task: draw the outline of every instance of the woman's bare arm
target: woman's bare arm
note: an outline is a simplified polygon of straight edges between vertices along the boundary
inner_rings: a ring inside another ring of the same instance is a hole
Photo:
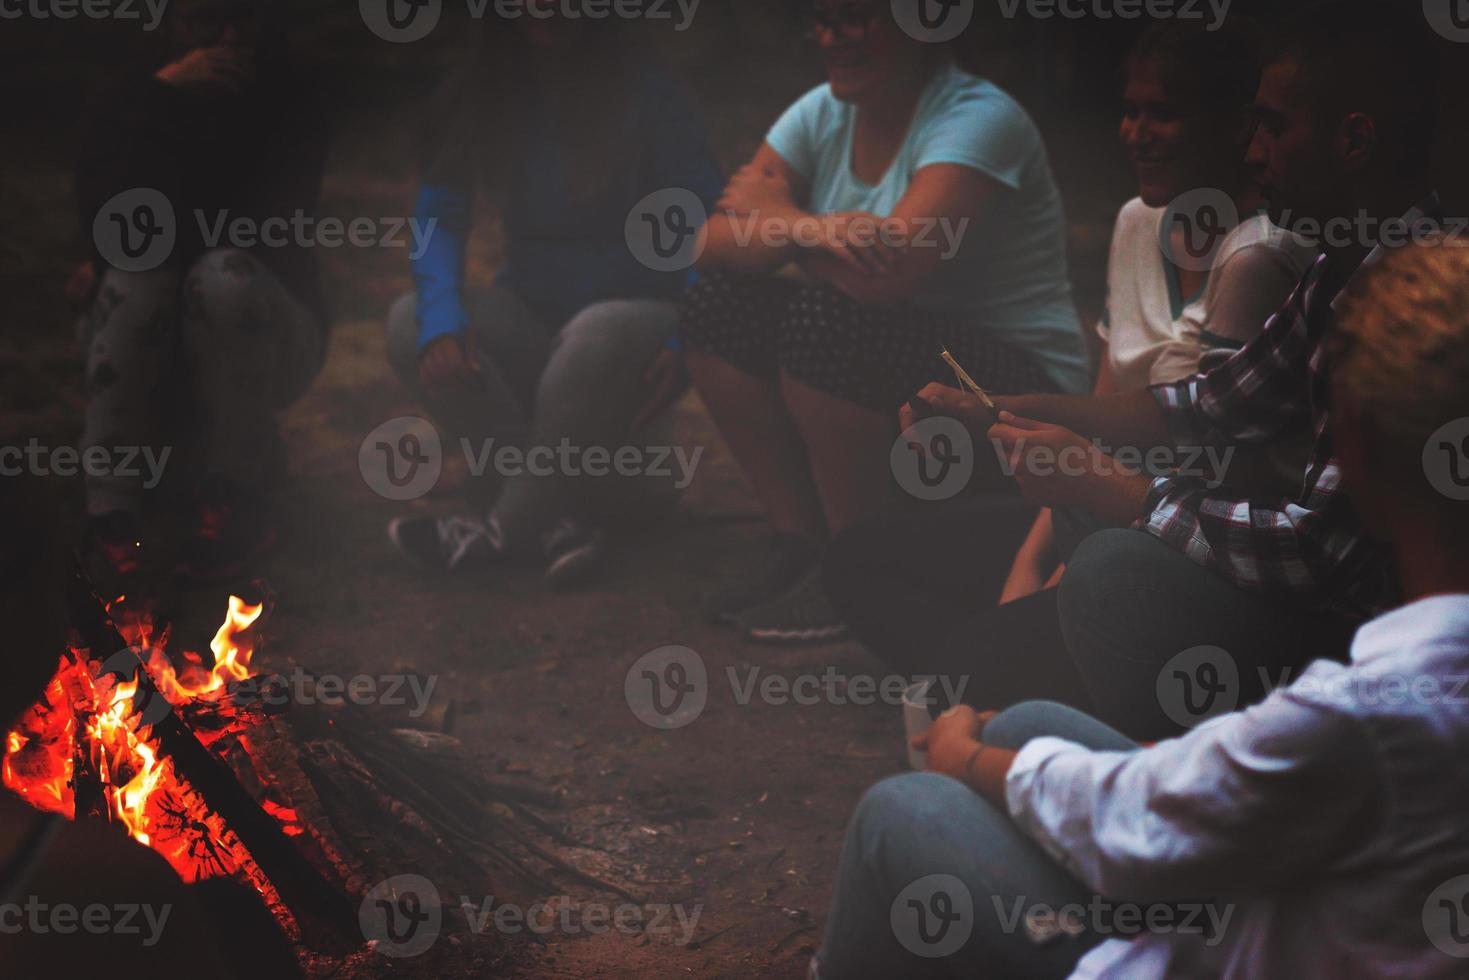
[[[752,160],[735,175],[701,233],[699,269],[703,271],[723,271],[752,275],[773,274],[798,256],[793,231],[811,217],[801,207],[809,192],[804,179],[768,144],[763,144]]]
[[[889,247],[895,259],[890,269],[879,275],[869,275],[847,263],[838,261],[827,251],[813,253],[805,265],[815,277],[829,282],[863,302],[879,305],[899,305],[915,296],[944,264],[957,258],[968,230],[983,218],[993,199],[1005,190],[1000,183],[973,168],[956,164],[937,164],[922,168],[915,174],[908,190],[889,216],[871,216],[882,225],[882,242]]]

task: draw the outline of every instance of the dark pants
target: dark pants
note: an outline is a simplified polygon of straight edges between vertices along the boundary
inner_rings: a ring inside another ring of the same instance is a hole
[[[1081,709],[1136,740],[1170,737],[1221,711],[1253,704],[1315,658],[1345,659],[1355,623],[1241,590],[1143,531],[1108,529],[1089,535],[1071,556],[1061,586],[1001,607],[995,605],[1013,557],[1035,511],[1022,502],[984,500],[961,507],[889,519],[855,528],[831,543],[824,566],[826,592],[835,609],[874,655],[904,675],[937,674],[965,684],[963,700],[981,710],[1000,709],[1028,700],[1046,699]]]

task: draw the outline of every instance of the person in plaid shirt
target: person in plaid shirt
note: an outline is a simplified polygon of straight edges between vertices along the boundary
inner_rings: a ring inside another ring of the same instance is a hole
[[[1469,737],[1469,556],[1463,436],[1469,412],[1469,242],[1449,240],[1396,249],[1351,283],[1338,320],[1325,335],[1338,467],[1367,524],[1399,557],[1398,605],[1359,630],[1347,664],[1319,661],[1250,710],[1232,712],[1179,737],[1144,748],[1075,710],[1035,701],[986,716],[958,705],[913,742],[926,753],[926,772],[893,776],[868,790],[848,826],[834,900],[811,977],[1069,977],[1073,980],[1463,978],[1469,943],[1463,928],[1469,843],[1463,745]]]
[[[1258,338],[1209,374],[1144,391],[1100,397],[1026,396],[997,398],[998,418],[973,397],[941,384],[925,388],[903,414],[905,430],[921,414],[948,415],[966,423],[978,447],[991,440],[1005,456],[1024,495],[1046,506],[1089,513],[1101,527],[1073,550],[1059,588],[988,611],[962,628],[967,641],[914,655],[919,672],[969,676],[968,697],[979,708],[998,708],[1028,698],[1051,698],[1089,711],[1135,738],[1160,738],[1203,720],[1171,710],[1162,688],[1172,676],[1207,666],[1195,679],[1214,711],[1252,703],[1318,656],[1342,658],[1358,623],[1396,602],[1390,552],[1367,536],[1339,483],[1322,343],[1333,322],[1333,300],[1363,265],[1433,228],[1437,201],[1428,178],[1438,63],[1420,21],[1379,2],[1336,0],[1313,8],[1276,37],[1257,99],[1258,127],[1249,155],[1277,225],[1319,239],[1324,254]],[[1266,450],[1293,435],[1310,436],[1313,448],[1303,474],[1286,486],[1265,462]],[[1202,208],[1177,223],[1185,231],[1206,227],[1211,216]],[[1127,466],[1127,456],[1147,459],[1154,472]]]

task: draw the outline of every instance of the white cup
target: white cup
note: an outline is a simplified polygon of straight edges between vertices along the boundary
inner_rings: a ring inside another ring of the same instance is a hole
[[[933,683],[931,679],[917,682],[911,685],[905,690],[902,701],[904,724],[907,740],[907,752],[910,768],[916,771],[924,771],[926,764],[926,752],[911,747],[911,739],[928,732],[933,722],[930,712],[930,702],[929,691]]]

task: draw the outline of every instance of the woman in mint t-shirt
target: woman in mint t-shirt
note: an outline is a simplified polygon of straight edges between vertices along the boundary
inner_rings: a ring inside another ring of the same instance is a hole
[[[760,498],[774,531],[767,563],[712,596],[706,611],[761,640],[823,640],[843,632],[821,595],[818,570],[822,541],[882,511],[893,487],[889,461],[899,407],[927,382],[948,377],[938,352],[946,346],[984,387],[996,392],[1085,391],[1088,381],[1087,353],[1068,287],[1064,214],[1039,133],[1025,112],[999,88],[956,67],[944,46],[917,40],[899,25],[892,3],[815,3],[809,34],[819,45],[830,79],[785,111],[752,161],[733,178],[703,234],[699,284],[686,300],[681,330],[694,383]]]

